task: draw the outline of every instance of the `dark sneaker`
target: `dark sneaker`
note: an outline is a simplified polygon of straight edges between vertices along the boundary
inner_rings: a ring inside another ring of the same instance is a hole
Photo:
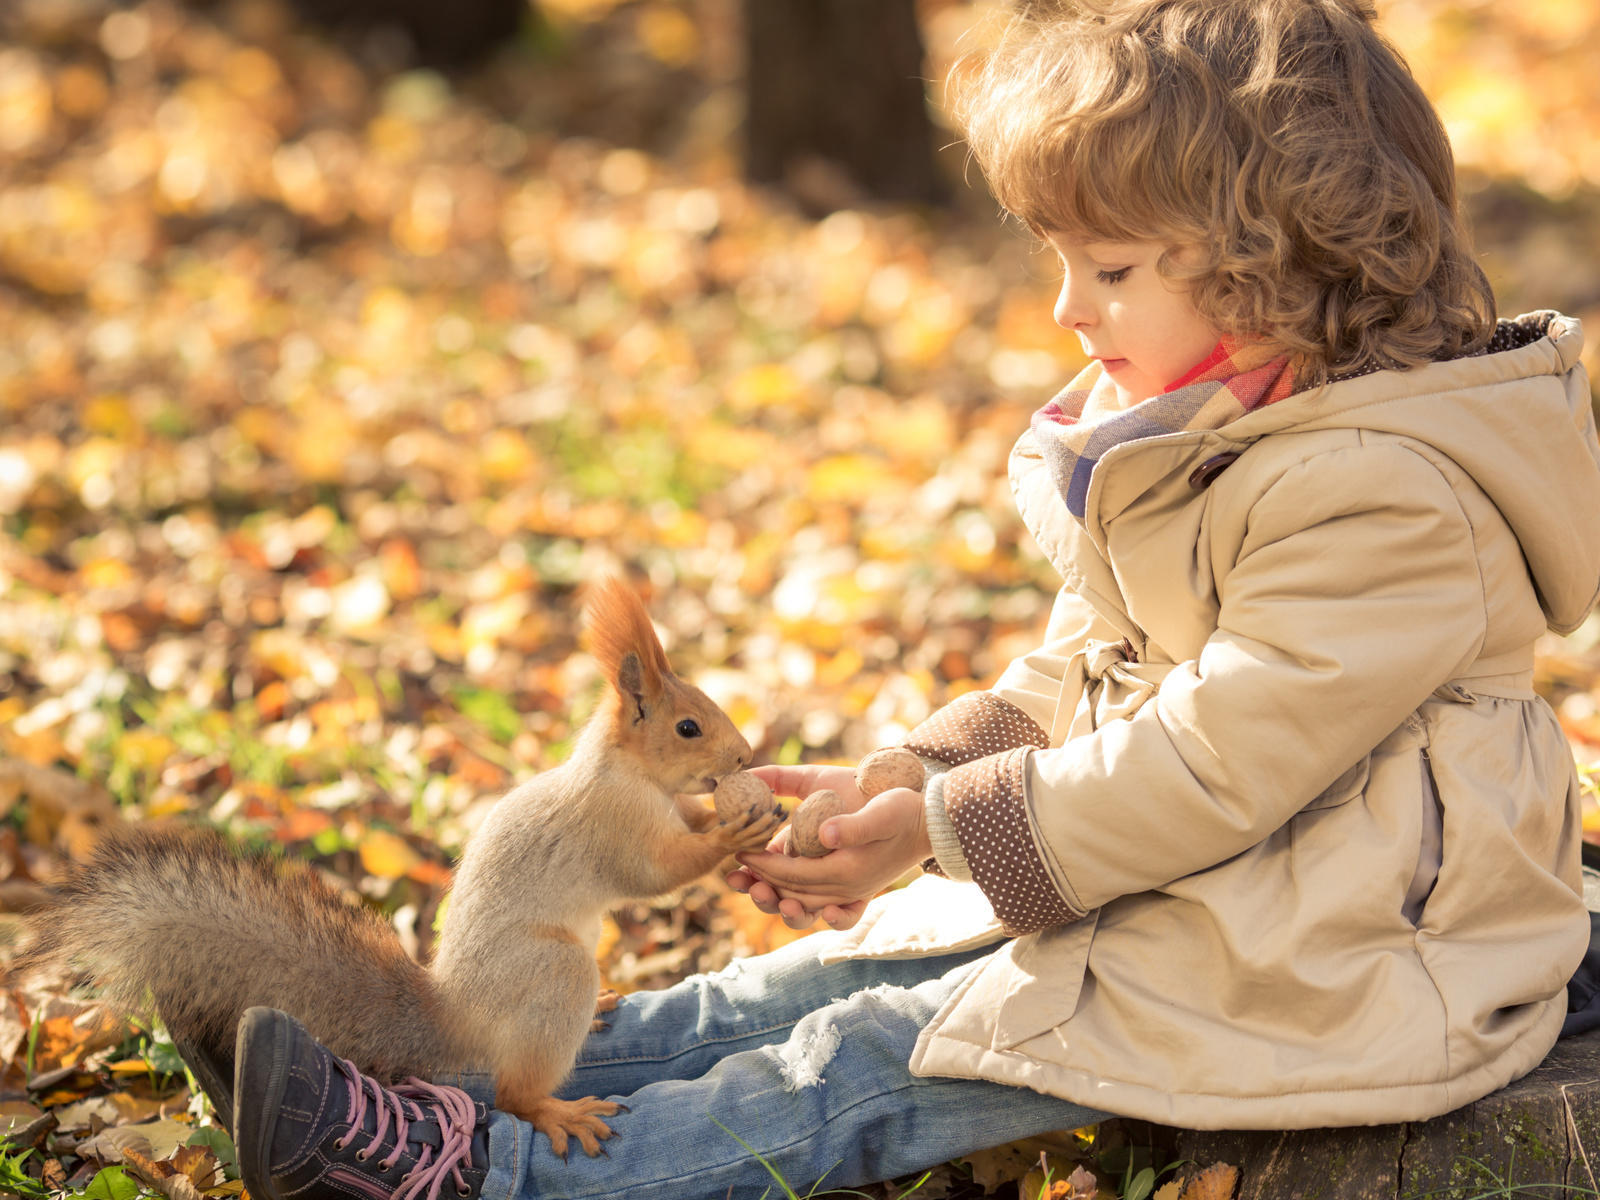
[[[231,1134],[233,1130],[233,1093],[234,1063],[232,1057],[214,1054],[199,1043],[175,1036],[173,1045],[204,1092],[211,1106],[215,1119]]]
[[[237,1032],[235,1086],[235,1141],[242,1178],[253,1200],[350,1200],[368,1196],[373,1200],[467,1200],[480,1194],[488,1166],[486,1109],[457,1088],[430,1084],[414,1078],[390,1089],[318,1044],[298,1022],[280,1011],[259,1007],[246,1010]]]

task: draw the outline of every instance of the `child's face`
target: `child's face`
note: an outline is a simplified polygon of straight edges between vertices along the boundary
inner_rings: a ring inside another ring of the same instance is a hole
[[[1055,322],[1078,335],[1084,352],[1102,363],[1123,408],[1158,394],[1197,365],[1216,347],[1220,336],[1194,308],[1186,289],[1160,275],[1155,264],[1168,245],[1160,242],[1078,242],[1058,234],[1046,238],[1063,264],[1064,277],[1054,309]]]

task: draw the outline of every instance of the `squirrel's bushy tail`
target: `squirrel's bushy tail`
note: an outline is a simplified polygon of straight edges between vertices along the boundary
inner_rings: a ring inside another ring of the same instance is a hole
[[[28,939],[11,968],[20,979],[49,968],[74,970],[104,988],[106,1002],[122,1012],[149,1012],[151,1001],[171,1033],[231,1059],[235,1027],[244,1010],[254,1004],[277,1008],[297,1018],[318,1040],[368,1073],[393,1078],[413,1074],[425,1077],[477,1065],[457,1024],[449,1019],[429,973],[406,953],[393,932],[373,913],[348,902],[306,866],[265,854],[239,854],[218,834],[192,829],[136,827],[111,836],[59,886],[55,897],[28,917]]]

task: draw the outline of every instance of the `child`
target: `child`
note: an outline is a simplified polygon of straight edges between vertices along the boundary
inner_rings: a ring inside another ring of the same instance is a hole
[[[1579,893],[1579,799],[1569,748],[1531,683],[1535,639],[1579,624],[1600,591],[1600,461],[1575,322],[1548,312],[1499,323],[1457,217],[1450,153],[1439,121],[1359,0],[1088,0],[1069,10],[1034,4],[954,85],[973,150],[1002,203],[1058,252],[1065,273],[1054,315],[1093,360],[1035,419],[1013,454],[1013,486],[1024,518],[1064,579],[1041,647],[916,729],[908,743],[930,763],[925,795],[900,788],[862,804],[844,767],[763,769],[785,795],[832,786],[858,807],[822,828],[835,853],[813,861],[752,853],[730,882],[798,926],[820,917],[838,930],[623,1004],[588,1044],[566,1093],[624,1099],[609,1157],[562,1163],[521,1123],[437,1082],[390,1092],[338,1065],[282,1015],[255,1008],[241,1024],[237,1088],[285,1087],[282,1111],[237,1130],[240,1156],[281,1195],[458,1193],[493,1200],[546,1196],[753,1197],[773,1185],[757,1153],[800,1189],[888,1178],[981,1147],[1118,1114],[1192,1127],[1284,1128],[1423,1120],[1474,1100],[1533,1068],[1553,1045],[1589,927]],[[928,875],[867,907],[867,898],[924,859]]]

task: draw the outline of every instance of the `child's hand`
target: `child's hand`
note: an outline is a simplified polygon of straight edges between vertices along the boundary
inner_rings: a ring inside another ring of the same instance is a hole
[[[736,890],[747,891],[759,909],[781,915],[792,928],[807,928],[818,915],[833,928],[847,928],[857,921],[867,900],[932,853],[925,827],[922,795],[909,789],[893,789],[864,802],[855,786],[852,769],[845,767],[766,767],[754,769],[780,796],[806,795],[826,787],[844,799],[848,811],[823,823],[818,835],[831,852],[816,859],[790,858],[781,853],[787,843],[787,830],[781,831],[765,852],[746,852],[737,857],[745,869],[732,873],[727,880]]]

